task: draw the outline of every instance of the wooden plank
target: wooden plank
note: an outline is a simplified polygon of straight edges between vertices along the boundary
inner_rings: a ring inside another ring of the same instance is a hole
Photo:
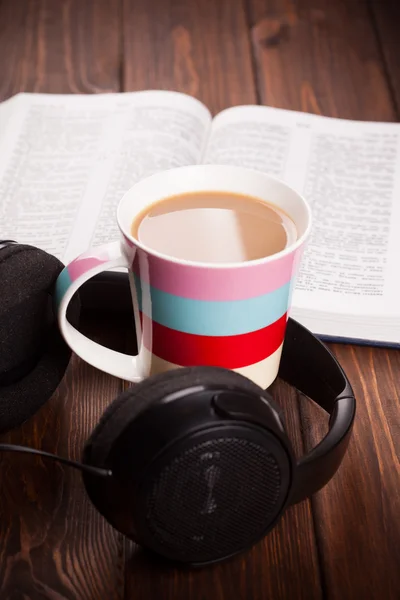
[[[227,0],[195,2],[184,2],[180,0],[153,0],[150,11],[147,0],[124,0],[123,22],[124,26],[124,90],[153,89],[172,89],[190,94],[200,99],[214,112],[239,103],[255,103],[256,95],[252,72],[252,61],[244,11],[241,0]]]
[[[213,113],[238,103],[255,103],[256,97],[247,24],[243,5],[240,0],[206,0],[202,3],[177,0],[159,0],[152,3],[151,13],[145,0],[124,0],[124,41],[125,53],[124,82],[126,90],[152,88],[173,89],[194,95],[206,104]],[[291,598],[310,600],[321,598],[321,591],[310,503],[304,503],[290,511],[272,534],[249,552],[227,563],[196,572],[168,568],[150,559],[136,547],[130,546],[131,557],[126,568],[126,598],[144,599],[151,598],[197,600],[205,598],[269,599],[280,600]],[[302,447],[299,416],[295,397],[283,384],[276,388],[277,398],[284,407],[288,431],[299,455]]]
[[[51,0],[3,0],[0,4],[0,101],[20,91],[55,93],[90,93],[119,91],[120,53],[118,32],[120,23],[119,0],[90,0],[83,2],[76,0],[55,2]]]
[[[257,67],[257,77],[262,103],[278,107],[345,118],[390,121],[394,116],[393,107],[377,42],[367,5],[364,1],[329,0],[268,0],[248,0],[253,44]]]
[[[71,600],[117,600],[122,597],[123,549],[122,538],[99,515],[88,499],[79,473],[51,461],[10,453],[0,456],[0,600],[6,600],[18,591],[18,597],[33,600],[64,598]],[[26,445],[79,460],[85,441],[106,407],[121,391],[121,382],[98,371],[74,356],[68,369],[66,376],[51,400],[31,419],[20,428],[2,437],[2,442]],[[82,330],[87,336],[119,349],[117,340],[123,340],[124,323],[108,320],[108,328],[99,336],[99,317],[86,316]]]
[[[397,375],[400,371],[400,351],[335,345],[331,347],[349,376],[358,402],[356,423],[348,454],[335,478],[315,498],[316,527],[325,571],[326,599],[331,600],[348,600],[356,598],[398,600],[400,587],[400,528],[398,516],[400,512],[400,469],[399,465],[400,445],[400,381]],[[326,431],[326,420],[320,418],[314,407],[305,405],[303,423],[308,436],[308,447],[317,443]]]
[[[369,0],[369,2],[374,19],[376,28],[386,67],[393,97],[396,108],[397,116],[400,117],[400,64],[399,60],[400,52],[399,27],[400,19],[400,5],[398,0]]]
[[[87,499],[79,474],[55,464],[9,453],[0,457],[0,600],[12,598],[87,600],[117,600],[122,596],[123,576],[123,546],[121,536],[113,531],[97,513]],[[1,0],[0,5],[0,98],[4,99],[20,91],[51,92],[94,92],[119,90],[119,30],[120,16],[117,3],[110,0],[99,0],[54,2],[50,0]],[[120,382],[93,369],[75,357],[71,363],[67,375],[54,396],[39,413],[20,428],[3,437],[2,441],[24,444],[79,459],[85,439],[105,408],[122,388]],[[86,331],[93,337],[101,329],[103,342],[115,345],[123,338],[118,324],[110,323],[108,333],[103,322],[86,320]]]
[[[397,400],[400,386],[396,373],[399,367],[399,352],[338,345],[333,347],[352,382],[358,401],[358,410],[353,439],[340,471],[325,489],[315,496],[313,502],[323,577],[324,597],[330,600],[389,598],[397,598],[400,585],[398,572],[400,537],[397,515],[399,511],[398,423],[400,416],[400,405]],[[260,95],[264,103],[280,107],[354,119],[394,121],[396,116],[367,3],[321,0],[277,1],[249,0],[250,13]],[[321,438],[326,429],[326,421],[309,402],[302,405],[302,423],[308,447]]]

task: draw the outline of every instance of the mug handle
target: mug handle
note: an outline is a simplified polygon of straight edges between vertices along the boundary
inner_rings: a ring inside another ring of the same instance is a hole
[[[76,291],[87,281],[94,276],[106,270],[130,266],[128,260],[121,251],[120,242],[112,242],[91,249],[77,257],[63,269],[56,280],[54,297],[55,311],[61,332],[68,345],[82,359],[96,368],[124,380],[132,382],[140,382],[143,378],[140,372],[137,357],[112,350],[93,341],[81,333],[68,322],[66,314],[69,303]]]

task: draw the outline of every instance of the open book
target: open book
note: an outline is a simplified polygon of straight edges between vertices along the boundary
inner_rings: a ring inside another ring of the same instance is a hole
[[[118,235],[115,219],[116,206],[124,193],[138,180],[158,170],[196,163],[234,164],[257,169],[280,178],[304,195],[312,207],[314,219],[313,232],[306,250],[294,293],[291,315],[321,337],[388,345],[400,345],[400,124],[347,121],[260,106],[240,106],[225,110],[212,119],[209,109],[192,97],[174,92],[145,91],[141,92],[81,96],[67,95],[20,94],[0,104],[0,236],[39,246],[67,262],[89,247],[116,239]]]

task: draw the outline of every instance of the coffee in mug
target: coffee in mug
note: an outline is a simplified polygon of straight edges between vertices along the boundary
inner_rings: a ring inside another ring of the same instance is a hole
[[[186,193],[165,198],[147,207],[134,218],[131,227],[132,236],[147,247],[173,258],[198,262],[217,263],[236,263],[257,260],[278,253],[295,242],[297,238],[296,226],[291,218],[280,208],[255,197],[230,192],[214,191]]]

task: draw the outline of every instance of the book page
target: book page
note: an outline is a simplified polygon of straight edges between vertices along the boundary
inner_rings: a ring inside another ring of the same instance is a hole
[[[85,213],[93,215],[93,199],[101,194],[101,209],[98,213],[89,245],[97,245],[120,237],[116,221],[116,210],[119,200],[136,182],[156,172],[176,167],[198,163],[204,149],[211,124],[211,115],[208,110],[194,98],[173,92],[138,92],[131,95],[120,96],[117,101],[115,115],[109,137],[112,149],[108,151],[112,157],[107,174],[99,164],[98,178],[93,178],[93,188],[86,193],[90,201],[83,203],[81,212],[78,216],[78,224],[85,221]],[[99,186],[99,177],[104,183]]]
[[[13,116],[17,110],[18,103],[16,97],[14,97],[0,103],[0,141],[4,135],[5,135],[9,125],[13,118]]]
[[[400,290],[397,264],[400,253],[400,238],[397,231],[400,223],[399,203],[400,191],[400,126],[396,124],[358,123],[339,122],[314,133],[311,138],[309,158],[302,195],[310,202],[313,213],[313,232],[305,254],[296,288],[295,301],[297,305],[310,307],[310,292],[318,292],[316,308],[321,308],[321,300],[326,311],[356,314],[400,314],[397,299]]]
[[[396,230],[400,223],[400,192],[400,125],[394,124],[349,121],[265,107],[234,107],[222,112],[214,119],[210,139],[203,158],[205,163],[234,164],[259,170],[282,179],[304,196],[311,206],[313,215],[313,229],[300,269],[293,298],[293,307],[336,312],[376,314],[384,310],[395,314],[400,312],[395,300],[395,292],[399,290],[398,276],[394,277],[400,252],[400,237]]]
[[[78,208],[84,194],[92,170],[95,163],[105,121],[112,110],[113,102],[111,98],[104,97],[86,103],[78,97],[73,97],[21,94],[4,103],[14,105],[11,119],[0,114],[0,121],[8,121],[0,140],[0,216],[2,236],[40,247],[62,258],[73,230]]]
[[[198,101],[178,93],[153,91],[121,94],[75,95],[20,94],[0,106],[0,217],[2,236],[41,247],[67,263],[90,245],[114,240],[117,234],[115,223],[116,206],[124,193],[139,179],[155,171],[197,162],[201,154],[211,120],[208,110]]]

